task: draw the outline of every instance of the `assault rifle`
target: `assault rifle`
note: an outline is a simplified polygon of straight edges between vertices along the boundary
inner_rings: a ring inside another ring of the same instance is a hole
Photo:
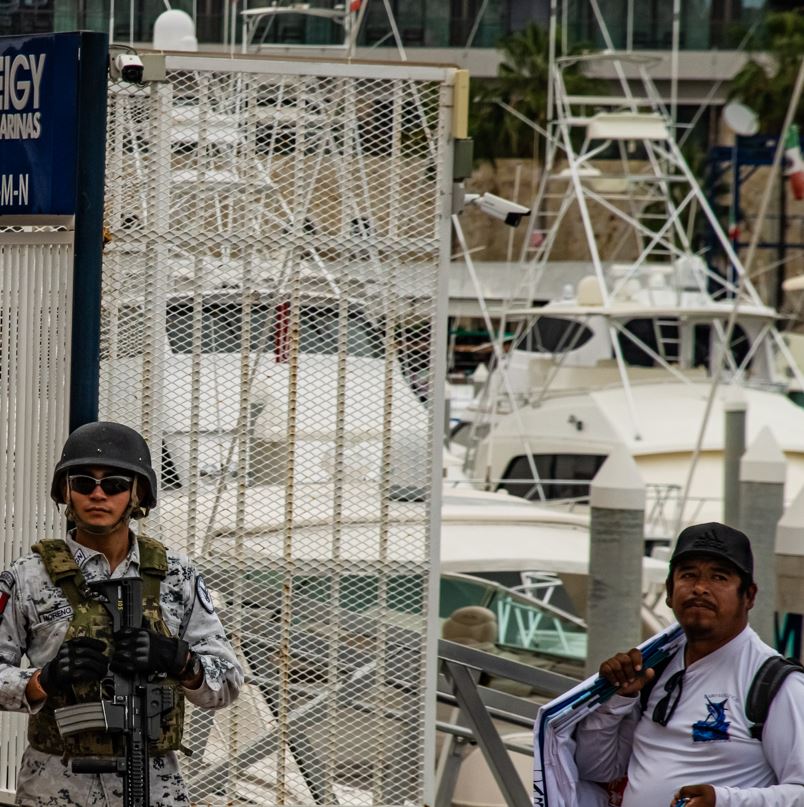
[[[124,790],[124,807],[149,807],[149,741],[156,741],[160,735],[162,715],[173,707],[175,694],[170,686],[149,682],[147,674],[137,674],[132,677],[111,674],[101,682],[101,701],[70,706],[54,710],[60,734],[65,737],[81,731],[100,730],[124,738],[124,755],[120,757],[74,757],[71,761],[73,773],[115,773],[123,778]],[[125,628],[141,628],[143,621],[143,590],[141,577],[131,577],[98,581],[88,584],[111,616],[113,633]]]

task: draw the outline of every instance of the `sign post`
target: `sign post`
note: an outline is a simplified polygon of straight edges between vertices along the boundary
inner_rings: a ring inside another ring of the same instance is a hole
[[[108,41],[107,35],[94,32],[81,32],[81,57],[78,76],[77,117],[76,188],[74,274],[74,311],[80,314],[73,319],[71,366],[70,431],[87,422],[97,420],[98,412],[103,233],[103,214],[106,136]]]

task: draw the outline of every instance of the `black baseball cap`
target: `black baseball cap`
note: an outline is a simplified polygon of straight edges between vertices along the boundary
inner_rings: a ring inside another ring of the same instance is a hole
[[[680,533],[670,561],[671,570],[682,557],[697,554],[712,555],[726,559],[741,572],[747,575],[753,580],[753,556],[749,539],[742,531],[716,521],[688,526]]]

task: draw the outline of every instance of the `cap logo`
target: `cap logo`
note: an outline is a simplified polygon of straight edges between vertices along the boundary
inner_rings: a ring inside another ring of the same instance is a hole
[[[727,546],[723,539],[712,532],[708,532],[696,537],[690,548],[697,548],[723,551],[727,551]]]

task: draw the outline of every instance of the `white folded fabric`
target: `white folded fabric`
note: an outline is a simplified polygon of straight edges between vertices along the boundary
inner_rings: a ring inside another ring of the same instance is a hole
[[[566,693],[540,707],[534,727],[534,807],[607,807],[607,794],[599,785],[579,780],[574,758],[575,747],[574,726],[614,694],[614,688],[597,674],[590,677]],[[667,628],[639,645],[646,666],[653,666],[676,650],[684,641],[683,631],[676,622]]]

